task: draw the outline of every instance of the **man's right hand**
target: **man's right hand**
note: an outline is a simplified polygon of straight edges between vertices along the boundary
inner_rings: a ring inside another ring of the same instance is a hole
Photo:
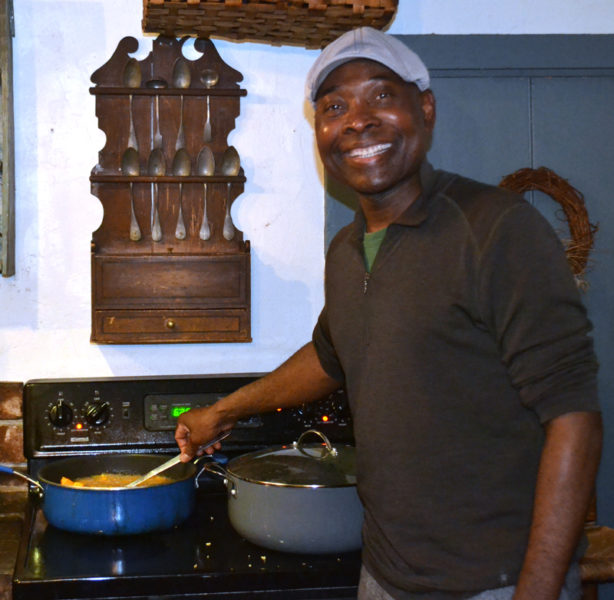
[[[210,454],[221,449],[221,442],[206,447],[207,443],[226,432],[230,431],[232,424],[221,424],[216,411],[211,406],[188,411],[179,416],[175,433],[175,438],[181,453],[181,462],[187,462],[197,455]]]

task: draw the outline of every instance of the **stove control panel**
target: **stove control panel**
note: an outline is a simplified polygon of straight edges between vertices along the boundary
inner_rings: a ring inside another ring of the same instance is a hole
[[[87,401],[83,404],[66,400],[62,391],[59,391],[56,399],[51,402],[48,407],[47,414],[49,421],[55,428],[60,429],[67,428],[74,426],[81,430],[83,426],[96,427],[105,427],[109,422],[113,413],[111,403],[100,398],[96,389],[96,395],[91,401]]]
[[[53,380],[33,380],[24,385],[24,447],[27,458],[101,452],[169,452],[176,449],[174,433],[178,416],[188,410],[211,405],[238,388],[256,379],[259,375],[231,375],[222,376]],[[318,428],[333,441],[349,442],[353,440],[350,415],[344,391],[340,390],[318,402],[293,409],[282,409],[248,418],[237,423],[231,435],[224,442],[224,446],[237,449],[295,441],[308,428]]]

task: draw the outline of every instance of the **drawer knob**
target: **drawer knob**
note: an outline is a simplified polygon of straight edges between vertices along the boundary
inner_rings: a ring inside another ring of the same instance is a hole
[[[169,329],[174,329],[176,324],[174,320],[170,319],[167,319],[165,323],[166,327]]]

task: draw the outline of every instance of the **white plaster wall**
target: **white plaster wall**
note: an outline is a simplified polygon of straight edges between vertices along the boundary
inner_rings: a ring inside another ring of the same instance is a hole
[[[120,39],[129,35],[140,39],[139,59],[150,51],[151,38],[141,35],[142,0],[15,0],[14,76],[17,240],[15,277],[0,279],[0,379],[20,381],[43,377],[85,377],[265,371],[271,369],[308,339],[322,304],[323,240],[323,194],[321,168],[317,160],[310,122],[310,110],[302,97],[304,76],[318,52],[299,48],[214,41],[223,60],[244,74],[243,87],[249,91],[230,141],[240,152],[247,179],[244,194],[234,203],[233,218],[252,244],[252,344],[219,344],[100,346],[90,344],[90,240],[102,217],[101,204],[90,193],[89,175],[105,137],[97,128],[94,98],[89,93],[91,73],[108,60]],[[608,0],[419,0],[402,0],[390,32],[414,34],[424,33],[614,33],[614,3]]]

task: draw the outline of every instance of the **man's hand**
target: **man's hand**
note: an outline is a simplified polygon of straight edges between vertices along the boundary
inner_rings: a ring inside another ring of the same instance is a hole
[[[219,412],[211,407],[206,407],[197,409],[193,409],[182,414],[178,419],[175,435],[175,439],[181,452],[181,462],[189,462],[195,455],[210,454],[222,448],[219,441],[211,445],[206,445],[221,435],[228,435],[234,423],[232,421],[224,422],[220,419]]]

